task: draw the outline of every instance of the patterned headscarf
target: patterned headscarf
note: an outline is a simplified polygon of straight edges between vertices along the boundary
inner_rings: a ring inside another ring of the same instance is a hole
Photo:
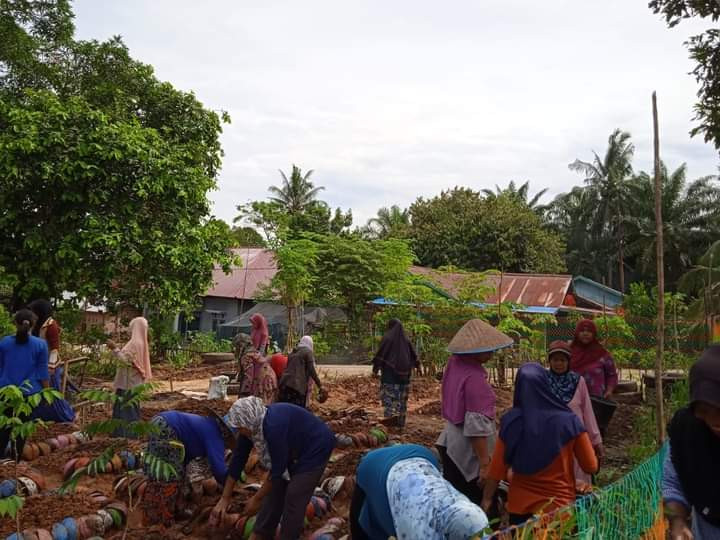
[[[259,397],[252,396],[237,399],[231,407],[227,416],[229,425],[234,428],[248,429],[251,433],[251,438],[260,458],[260,461],[263,467],[268,470],[271,468],[271,461],[263,431],[263,421],[267,412],[267,408]]]
[[[570,370],[571,349],[565,341],[555,341],[550,344],[548,354],[548,359],[555,353],[564,354],[567,358],[567,369],[563,374],[558,374],[550,368],[548,371],[549,377],[549,385],[552,393],[565,404],[569,403],[573,398],[577,389],[580,377],[578,374]]]

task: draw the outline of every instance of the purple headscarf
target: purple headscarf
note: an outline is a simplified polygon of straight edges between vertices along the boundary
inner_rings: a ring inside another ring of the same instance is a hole
[[[527,363],[519,369],[515,384],[513,408],[504,415],[501,420],[500,437],[506,446],[505,461],[517,474],[535,474],[551,464],[566,444],[586,430],[576,415],[551,392],[548,372],[538,363]]]
[[[487,373],[485,369],[476,359],[476,355],[468,354],[451,356],[445,369],[442,384],[442,416],[452,424],[457,425],[464,422],[466,412],[478,412],[494,420],[496,397],[494,392],[487,379]]]

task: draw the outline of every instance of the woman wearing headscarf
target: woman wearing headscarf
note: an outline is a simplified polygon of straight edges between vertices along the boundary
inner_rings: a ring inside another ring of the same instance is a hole
[[[53,312],[52,304],[47,300],[39,299],[32,302],[27,306],[37,317],[31,334],[46,341],[49,352],[49,359],[48,366],[50,377],[50,384],[56,391],[62,391],[63,369],[59,361],[60,337],[61,328],[52,316]],[[75,418],[75,412],[67,399],[57,398],[51,403],[42,403],[33,411],[33,417],[47,421],[60,422],[72,422]]]
[[[384,409],[385,423],[395,425],[401,428],[405,426],[410,379],[412,369],[419,367],[416,351],[406,336],[402,323],[397,319],[391,319],[388,323],[387,328],[373,361],[373,375],[381,374],[380,398]]]
[[[234,339],[235,352],[239,362],[239,393],[240,397],[249,396],[256,396],[261,398],[266,405],[274,402],[277,396],[277,378],[268,359],[264,357],[255,349],[250,336],[240,333]]]
[[[670,522],[670,536],[671,540],[720,539],[720,345],[712,345],[690,369],[689,378],[690,403],[676,412],[668,426],[669,450],[665,458],[662,487],[666,515]]]
[[[107,342],[108,348],[115,354],[117,361],[116,373],[113,385],[118,398],[113,407],[113,419],[123,420],[129,423],[140,420],[140,405],[127,403],[129,392],[134,388],[148,381],[152,377],[148,336],[148,321],[143,317],[136,317],[129,322],[130,339],[120,351],[112,340]],[[114,435],[119,436],[128,436],[128,430],[119,428]]]
[[[443,466],[443,475],[455,488],[476,504],[482,502],[482,485],[485,479],[496,438],[495,415],[496,396],[488,381],[488,374],[483,365],[491,359],[495,351],[512,345],[512,339],[483,321],[476,319],[467,322],[454,337],[447,348],[452,354],[444,371],[442,383],[442,414],[445,426],[436,444],[441,455]]]
[[[618,374],[612,356],[599,342],[597,336],[597,327],[592,320],[584,319],[577,324],[574,337],[571,346],[571,360],[570,369],[584,378],[590,395],[606,399],[610,397],[618,383]]]
[[[327,398],[327,394],[323,387],[316,370],[313,352],[313,339],[309,336],[303,336],[296,347],[288,357],[287,365],[279,382],[279,388],[278,401],[297,405],[303,407],[309,406],[309,400],[312,389],[311,383],[313,382],[318,386],[321,402]]]
[[[350,531],[353,540],[385,540],[390,537],[405,539],[444,540],[467,540],[482,532],[489,525],[484,511],[455,489],[441,475],[436,457],[425,447],[412,444],[404,444],[373,450],[364,456],[357,468],[356,485],[350,508]]]
[[[602,457],[603,453],[602,437],[596,421],[587,387],[584,379],[570,370],[571,349],[565,341],[555,341],[550,344],[548,353],[549,365],[549,379],[550,389],[557,399],[567,405],[578,417],[587,431],[589,437],[598,458]],[[592,483],[592,477],[583,471],[576,460],[575,465],[576,491],[583,492],[588,491]]]
[[[29,309],[21,309],[14,315],[14,321],[16,328],[16,334],[4,337],[0,342],[0,388],[11,386],[17,386],[26,397],[36,394],[49,387],[48,352],[46,341],[31,335],[35,315]],[[0,458],[4,458],[7,446],[11,436],[12,426],[0,428]],[[19,460],[24,446],[24,438],[16,438],[15,443],[15,458]],[[29,417],[20,413],[20,418],[24,423]]]
[[[269,333],[267,321],[263,315],[259,313],[255,313],[249,318],[252,326],[251,335],[252,343],[256,350],[260,352],[260,354],[264,356],[266,354],[269,343]]]
[[[257,514],[254,530],[256,537],[268,540],[275,538],[276,528],[280,522],[280,540],[295,540],[300,537],[304,524],[305,510],[323,473],[335,444],[335,436],[326,424],[305,409],[288,403],[277,403],[266,407],[258,397],[246,397],[238,400],[232,405],[227,417],[229,426],[238,430],[239,434],[250,439],[258,453],[261,465],[269,472],[260,489],[245,505],[242,515],[249,516]],[[211,513],[211,526],[220,524],[231,501],[235,482],[232,471],[226,481],[222,496]],[[233,467],[244,468],[246,462],[238,460]]]
[[[575,459],[586,473],[593,474],[597,472],[598,462],[589,437],[578,417],[550,391],[549,373],[540,364],[530,363],[522,366],[518,371],[515,386],[513,408],[502,417],[499,436],[494,451],[485,486],[482,507],[487,510],[490,506],[499,482],[506,479],[508,471],[512,467],[512,477],[509,488],[507,505],[511,525],[520,525],[539,512],[548,513],[574,502],[576,498],[574,468]]]

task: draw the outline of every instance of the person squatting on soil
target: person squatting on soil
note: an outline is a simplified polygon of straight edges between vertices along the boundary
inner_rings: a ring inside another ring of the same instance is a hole
[[[255,349],[263,356],[267,355],[267,350],[270,340],[267,320],[261,313],[255,313],[250,318],[251,326],[252,324],[251,335],[252,343]]]
[[[720,539],[720,345],[712,345],[690,369],[689,378],[690,403],[676,412],[668,426],[669,449],[664,462],[662,489],[666,515],[670,522],[670,539],[675,540],[709,540]]]
[[[136,317],[130,321],[129,326],[131,337],[122,349],[118,350],[116,345],[112,340],[108,341],[107,346],[113,353],[118,361],[113,386],[118,398],[114,405],[112,418],[130,423],[139,421],[141,417],[140,412],[140,405],[128,403],[132,389],[150,380],[152,376],[148,338],[148,321],[143,317]],[[130,437],[131,433],[125,428],[118,428],[112,435],[119,437]]]
[[[496,438],[495,417],[496,396],[488,381],[488,375],[483,365],[491,359],[494,351],[512,345],[512,339],[484,322],[476,319],[467,322],[453,338],[448,348],[452,354],[443,373],[441,403],[445,426],[436,443],[442,459],[444,477],[458,490],[479,506],[482,501],[482,485],[486,477]]]
[[[597,327],[591,319],[580,320],[576,327],[574,338],[571,345],[571,356],[570,369],[584,378],[590,395],[606,399],[612,395],[618,383],[618,374],[612,356],[599,342],[597,336]]]
[[[335,444],[335,436],[325,423],[303,408],[289,403],[277,403],[266,407],[258,397],[239,398],[231,407],[227,417],[229,425],[237,430],[239,434],[250,439],[258,454],[261,465],[269,471],[261,487],[253,497],[246,502],[242,515],[249,516],[257,514],[252,538],[267,540],[274,539],[278,523],[280,523],[280,540],[296,540],[302,533],[306,508],[322,476]],[[217,526],[223,523],[224,515],[231,501],[236,476],[232,473],[227,478],[222,496],[211,513],[210,526]],[[233,467],[244,468],[245,461],[233,461]]]
[[[385,418],[383,423],[387,425],[395,425],[401,428],[405,426],[411,373],[414,368],[419,369],[419,364],[417,354],[413,346],[406,336],[402,323],[396,319],[391,319],[388,323],[387,328],[373,361],[373,376],[381,372],[380,399],[384,409]]]
[[[16,334],[4,337],[0,342],[0,389],[12,385],[20,388],[25,397],[36,394],[49,387],[48,350],[46,341],[30,334],[34,320],[34,315],[29,309],[21,309],[14,315],[14,321],[16,328]],[[11,434],[12,426],[0,429],[0,458],[5,458],[7,449]],[[10,455],[18,461],[22,455],[25,440],[18,437],[15,442],[15,448],[10,449]],[[28,421],[28,415],[21,414],[19,419],[23,422]]]
[[[233,341],[235,352],[239,365],[239,397],[257,396],[267,405],[275,401],[278,391],[277,377],[268,359],[263,356],[255,347],[251,337],[246,334],[242,333],[236,336]]]
[[[243,467],[232,466],[237,462],[247,460],[247,456],[236,450],[236,434],[223,419],[209,409],[206,416],[174,411],[165,411],[153,417],[151,423],[156,430],[149,437],[146,454],[156,459],[145,459],[144,471],[150,482],[143,496],[142,506],[145,524],[170,526],[176,517],[185,518],[190,517],[190,508],[184,508],[184,502],[192,495],[196,500],[202,493],[202,485],[196,483],[200,479],[205,479],[208,469],[219,486],[224,486],[229,470],[238,478]],[[153,465],[158,460],[172,466],[176,476],[168,478],[156,475]],[[225,448],[234,450],[229,469],[225,462]]]
[[[587,387],[584,379],[574,372],[570,371],[570,365],[571,349],[566,342],[557,340],[551,343],[548,350],[550,391],[578,417],[587,431],[589,438],[599,460],[604,454],[601,434],[596,421]],[[583,471],[575,459],[574,471],[577,491],[583,493],[591,490],[592,484],[592,476]]]
[[[62,391],[63,368],[60,364],[59,354],[61,329],[57,321],[52,317],[53,311],[52,305],[48,300],[39,299],[29,303],[28,308],[34,313],[36,320],[32,331],[33,335],[45,340],[48,346],[49,356],[48,366],[50,378],[50,386],[57,391]],[[75,411],[67,400],[57,397],[52,403],[42,403],[34,409],[32,417],[41,419],[45,421],[62,422],[72,422],[75,418]]]
[[[313,349],[313,339],[309,336],[303,336],[289,356],[287,365],[279,382],[279,390],[278,401],[293,404],[307,408],[309,405],[312,392],[312,381],[319,387],[319,401],[324,402],[327,398],[327,394],[323,387],[316,370]]]
[[[404,444],[372,450],[363,457],[357,469],[357,481],[351,504],[349,517],[352,540],[385,540],[391,536],[402,539],[445,540],[467,540],[482,532],[488,526],[488,520],[484,512],[442,477],[435,456],[425,447],[413,444]]]
[[[538,363],[527,363],[518,370],[515,385],[513,407],[502,417],[500,431],[488,473],[488,479],[485,485],[482,506],[486,511],[490,507],[499,483],[507,478],[508,470],[512,468],[507,505],[511,525],[522,524],[538,512],[547,513],[573,503],[576,497],[574,469],[574,458],[586,473],[593,474],[597,472],[598,461],[586,430],[576,415],[550,391],[549,372]]]

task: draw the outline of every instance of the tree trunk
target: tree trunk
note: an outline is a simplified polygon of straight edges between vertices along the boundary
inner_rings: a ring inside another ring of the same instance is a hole
[[[619,250],[618,254],[619,262],[619,288],[620,292],[625,293],[625,283],[624,260],[624,232],[622,222],[619,226],[618,238]]]
[[[659,153],[659,133],[656,92],[653,92],[652,97],[653,124],[654,130],[654,168],[655,202],[657,266],[658,307],[657,330],[657,344],[655,370],[656,410],[658,445],[662,445],[665,439],[665,429],[663,391],[662,377],[663,373],[664,338],[665,316],[664,291],[664,254],[663,233],[662,200],[661,165]]]

